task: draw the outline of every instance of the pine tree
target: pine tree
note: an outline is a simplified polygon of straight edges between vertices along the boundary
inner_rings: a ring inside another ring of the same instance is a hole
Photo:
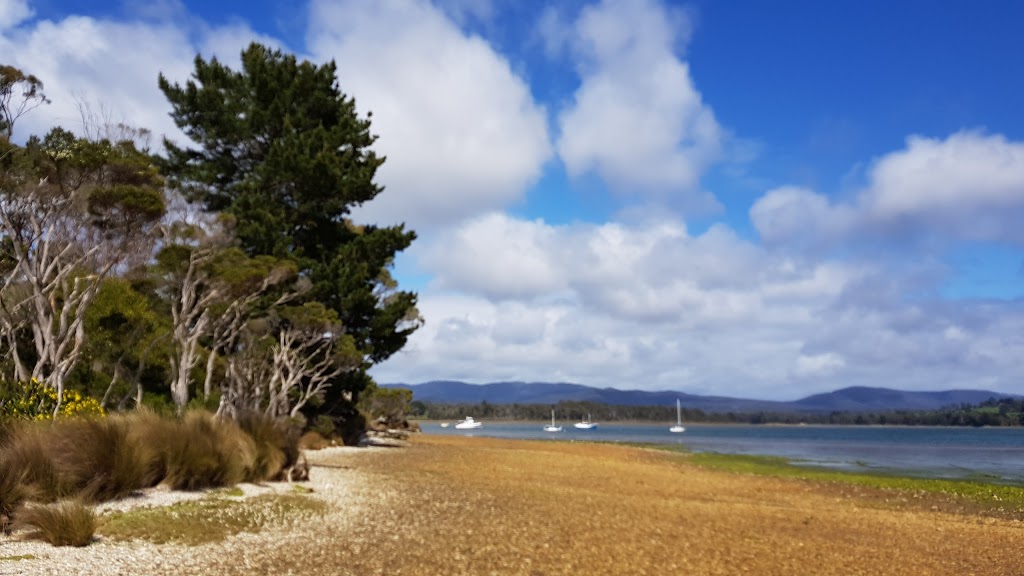
[[[161,74],[158,84],[172,105],[172,119],[197,146],[182,146],[168,141],[165,171],[172,185],[190,199],[233,218],[240,247],[251,256],[266,255],[293,260],[312,284],[311,297],[336,312],[346,334],[352,337],[364,360],[360,369],[348,375],[340,388],[358,393],[368,382],[366,369],[397,352],[420,324],[414,292],[400,291],[388,272],[396,253],[408,247],[416,236],[402,225],[387,227],[355,225],[350,218],[351,209],[374,199],[384,189],[373,181],[376,171],[385,160],[374,153],[369,114],[360,118],[353,99],[340,91],[334,62],[319,66],[254,43],[242,53],[242,70],[235,71],[214,59],[196,58],[193,76],[183,85],[172,84]]]

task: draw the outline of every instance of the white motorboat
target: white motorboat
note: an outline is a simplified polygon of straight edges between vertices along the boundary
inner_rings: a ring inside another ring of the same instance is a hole
[[[465,419],[457,423],[455,426],[456,429],[474,429],[482,427],[482,423],[474,420],[472,417],[467,416]]]
[[[552,415],[551,424],[543,427],[545,432],[562,432],[564,428],[555,425],[555,419],[554,410],[552,410]]]
[[[587,418],[579,422],[574,424],[574,427],[578,429],[594,429],[598,427],[598,424],[590,421],[590,414],[588,414]]]
[[[681,408],[679,399],[677,399],[677,424],[669,428],[669,431],[673,433],[681,433],[685,431],[685,429],[682,425],[681,420]]]
[[[439,424],[441,428],[448,428],[450,425],[451,424],[447,422],[443,422]]]

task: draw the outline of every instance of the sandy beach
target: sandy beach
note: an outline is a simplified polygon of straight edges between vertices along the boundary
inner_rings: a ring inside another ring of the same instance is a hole
[[[589,574],[801,574],[1012,575],[1024,573],[1024,522],[1010,514],[999,518],[977,513],[952,513],[930,502],[852,488],[707,470],[688,463],[685,455],[607,444],[514,441],[482,438],[417,436],[409,446],[398,448],[335,448],[309,453],[314,466],[308,496],[326,504],[321,512],[268,520],[259,532],[241,532],[219,542],[195,546],[112,541],[102,535],[87,549],[58,549],[42,543],[0,540],[0,558],[30,557],[0,560],[0,574],[446,574]],[[268,491],[287,492],[290,486],[246,487],[247,496]]]

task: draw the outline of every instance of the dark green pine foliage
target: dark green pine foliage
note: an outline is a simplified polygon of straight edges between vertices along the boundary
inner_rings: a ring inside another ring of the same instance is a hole
[[[166,171],[172,184],[208,209],[231,215],[236,223],[235,232],[243,249],[252,256],[267,255],[294,260],[313,285],[312,296],[337,313],[365,359],[362,372],[351,375],[347,387],[357,392],[365,385],[365,369],[397,352],[419,325],[415,293],[397,290],[388,272],[396,253],[408,247],[416,235],[402,227],[356,226],[347,218],[352,208],[372,200],[383,188],[374,183],[374,174],[384,160],[370,149],[376,138],[370,132],[370,120],[357,115],[354,99],[340,92],[334,62],[319,66],[254,43],[242,53],[242,71],[233,70],[214,59],[207,61],[197,56],[192,79],[181,86],[159,76],[160,87],[173,106],[172,119],[199,147],[181,147],[168,141]]]

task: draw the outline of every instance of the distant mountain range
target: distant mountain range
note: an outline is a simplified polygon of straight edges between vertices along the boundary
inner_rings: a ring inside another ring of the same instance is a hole
[[[479,403],[484,401],[494,404],[556,404],[561,401],[577,401],[636,406],[671,405],[679,398],[684,407],[710,412],[830,412],[834,411],[869,412],[900,410],[932,410],[963,403],[976,404],[994,397],[999,398],[1020,396],[981,390],[954,390],[927,392],[909,391],[870,387],[851,387],[787,402],[695,395],[672,391],[621,390],[613,388],[595,388],[573,383],[515,382],[503,382],[484,384],[471,384],[455,381],[433,381],[420,384],[386,384],[382,386],[411,389],[414,394],[414,400],[441,403]]]

